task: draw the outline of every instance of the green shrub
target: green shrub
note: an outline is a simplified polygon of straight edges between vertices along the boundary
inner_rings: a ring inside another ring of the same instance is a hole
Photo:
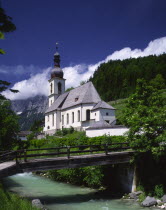
[[[143,193],[139,195],[139,202],[143,202],[145,200],[146,196],[145,192],[143,192]]]
[[[161,198],[164,194],[164,188],[162,184],[158,184],[160,185],[156,185],[154,189],[154,195],[159,198]]]
[[[20,198],[19,196],[12,193],[10,193],[4,190],[2,185],[0,183],[0,197],[1,195],[0,202],[0,209],[5,210],[38,210],[38,208],[34,207],[32,207],[31,203],[25,199]]]
[[[60,181],[67,182],[78,185],[84,185],[89,187],[98,188],[102,186],[104,174],[103,173],[102,166],[93,166],[93,167],[75,168],[56,170],[48,171],[47,173],[48,177],[56,181]]]

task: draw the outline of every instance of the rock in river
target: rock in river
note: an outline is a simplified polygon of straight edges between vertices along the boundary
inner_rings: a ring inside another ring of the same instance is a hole
[[[149,207],[157,204],[157,202],[155,198],[153,197],[147,196],[146,198],[142,203],[143,206],[145,207]]]

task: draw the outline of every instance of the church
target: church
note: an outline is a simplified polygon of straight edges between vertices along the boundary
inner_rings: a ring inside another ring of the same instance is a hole
[[[63,77],[63,72],[60,66],[60,56],[57,51],[54,55],[54,67],[51,71],[51,76],[49,80],[49,93],[48,98],[49,102],[48,108],[45,113],[45,125],[44,130],[45,134],[53,135],[57,130],[64,128],[68,128],[72,127],[77,130],[82,130],[100,128],[109,128],[114,125],[115,125],[116,121],[115,116],[115,108],[114,108],[105,102],[101,100],[101,99],[92,82],[88,82],[65,93],[65,80]]]

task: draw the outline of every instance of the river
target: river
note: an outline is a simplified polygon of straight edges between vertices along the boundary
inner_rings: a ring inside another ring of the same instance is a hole
[[[40,199],[43,204],[50,210],[139,210],[144,209],[148,210],[150,209],[141,207],[136,203],[132,201],[124,201],[120,199],[111,199],[109,195],[100,196],[96,193],[97,191],[89,188],[81,187],[63,183],[59,182],[55,182],[43,177],[36,176],[31,173],[26,173],[22,174],[18,174],[4,179],[4,184],[7,189],[20,195],[24,197],[27,197],[31,199],[36,199],[36,198]]]

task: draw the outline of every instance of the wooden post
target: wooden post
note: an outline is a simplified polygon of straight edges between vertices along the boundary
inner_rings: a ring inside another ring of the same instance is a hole
[[[17,151],[16,152],[16,156],[15,157],[16,161],[16,165],[18,162]]]
[[[93,153],[92,150],[92,146],[90,144],[90,153],[92,154]]]
[[[24,161],[27,162],[26,152],[26,148],[24,151]]]
[[[108,144],[105,144],[105,154],[108,155]]]
[[[69,160],[70,158],[70,146],[67,146],[67,156]]]

